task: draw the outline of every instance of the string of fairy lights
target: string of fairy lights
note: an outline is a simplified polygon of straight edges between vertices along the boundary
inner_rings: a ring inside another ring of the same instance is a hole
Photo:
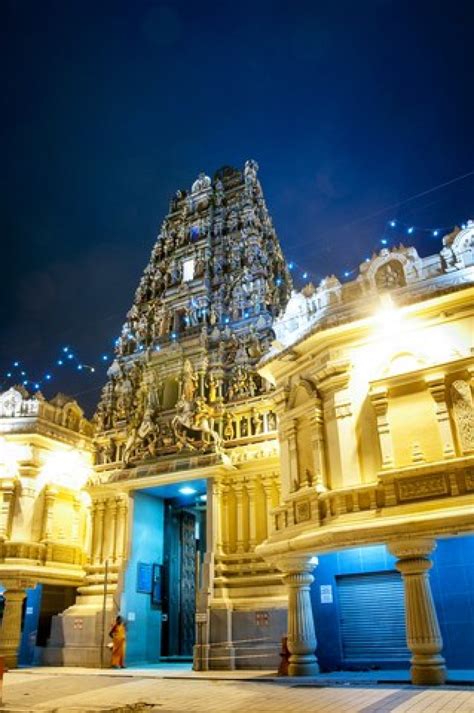
[[[381,237],[377,243],[373,245],[371,253],[377,253],[382,249],[395,247],[395,245],[408,237],[412,240],[418,236],[438,238],[447,234],[453,231],[455,226],[421,227],[410,223],[406,223],[397,219],[391,218],[386,224]],[[313,272],[301,266],[296,262],[292,260],[287,264],[294,278],[315,283],[321,280],[321,275],[317,275]],[[360,263],[344,270],[338,277],[342,280],[349,278],[358,272]],[[466,223],[462,223],[459,227],[466,229]],[[367,256],[364,261],[370,261],[371,257]]]
[[[40,378],[32,378],[23,362],[16,358],[2,376],[2,387],[21,384],[26,388],[36,392],[48,385],[62,372],[69,369],[73,369],[84,374],[93,374],[101,367],[107,366],[113,360],[113,351],[108,353],[101,352],[91,365],[80,360],[77,350],[67,345],[58,348],[54,362],[51,367],[43,372]],[[430,236],[436,239],[453,231],[454,226],[430,227],[423,227],[403,222],[397,219],[390,219],[386,224],[382,236],[373,248],[372,253],[377,253],[382,249],[389,249],[394,247],[406,237],[413,239],[417,236]],[[310,282],[316,283],[321,280],[315,273],[302,267],[296,262],[292,260],[287,263],[290,271],[295,281]],[[359,271],[359,265],[344,270],[338,277],[342,280],[350,278]],[[170,337],[176,342],[177,336],[174,332]],[[276,283],[281,285],[282,279],[277,278]],[[460,227],[465,230],[467,224],[463,223]],[[371,257],[365,257],[366,261],[370,261]],[[114,340],[115,345],[119,340]],[[143,351],[143,346],[139,349]]]

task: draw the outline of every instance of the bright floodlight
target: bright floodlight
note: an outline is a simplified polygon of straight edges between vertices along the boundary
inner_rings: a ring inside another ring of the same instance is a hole
[[[196,493],[197,492],[195,489],[188,486],[185,486],[181,488],[180,487],[179,491],[181,494],[186,495],[192,495]]]

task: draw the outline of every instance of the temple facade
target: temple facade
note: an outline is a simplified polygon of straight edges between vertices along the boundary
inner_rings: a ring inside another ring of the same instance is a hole
[[[60,394],[48,402],[41,393],[29,394],[23,386],[15,386],[0,394],[0,583],[2,590],[2,627],[0,631],[0,652],[8,667],[36,662],[38,649],[46,646],[49,637],[51,616],[61,612],[75,600],[76,590],[83,582],[90,535],[90,499],[84,488],[93,467],[93,427],[74,400]]]
[[[97,463],[87,488],[91,499],[91,550],[84,583],[74,606],[54,620],[46,661],[98,665],[103,657],[103,606],[108,620],[118,609],[128,616],[128,662],[149,662],[194,658],[196,667],[226,668],[275,665],[278,659],[278,644],[286,625],[286,598],[278,571],[255,554],[255,547],[270,535],[271,511],[280,501],[277,425],[272,386],[255,368],[273,340],[272,322],[283,312],[291,293],[291,280],[262,194],[255,161],[247,161],[243,170],[223,167],[212,179],[201,173],[189,190],[175,194],[124,324],[95,418]],[[82,630],[73,627],[76,620],[82,620]],[[253,634],[257,620],[262,635]]]
[[[425,685],[444,683],[448,668],[474,669],[473,579],[474,563],[474,432],[473,384],[474,370],[474,225],[473,221],[444,238],[440,253],[422,259],[414,248],[385,249],[361,265],[357,279],[343,284],[333,276],[292,296],[284,315],[274,325],[277,338],[260,365],[260,373],[274,384],[279,427],[282,502],[273,510],[274,526],[271,537],[256,551],[280,569],[289,591],[288,627],[291,674],[315,674],[319,669],[318,656],[323,669],[407,666],[410,660],[412,682]]]
[[[386,248],[361,265],[356,279],[342,283],[334,276],[295,292],[265,203],[254,160],[239,170],[225,166],[211,178],[201,173],[188,191],[176,192],[124,324],[92,424],[75,402],[60,394],[50,401],[16,386],[0,395],[0,576],[4,605],[0,650],[11,667],[18,662],[88,666],[109,665],[108,627],[118,612],[127,620],[127,664],[193,660],[195,669],[277,668],[282,636],[288,634],[291,675],[312,675],[319,670],[411,667],[414,683],[443,683],[447,668],[474,668],[473,580],[474,562],[474,421],[472,386],[474,367],[474,223],[444,237],[440,252],[422,259],[413,247]]]

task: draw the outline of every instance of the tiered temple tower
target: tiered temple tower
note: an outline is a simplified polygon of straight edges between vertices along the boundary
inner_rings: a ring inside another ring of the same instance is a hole
[[[259,667],[276,664],[277,644],[286,627],[286,599],[278,572],[255,555],[255,546],[270,534],[272,508],[279,503],[279,476],[276,414],[271,385],[254,368],[273,340],[272,321],[283,312],[291,292],[291,280],[264,200],[255,161],[247,161],[243,171],[224,166],[211,178],[201,173],[190,190],[175,193],[116,345],[116,355],[96,413],[97,466],[88,488],[92,499],[92,542],[86,580],[76,604],[54,623],[49,658],[71,664],[84,662],[85,646],[80,647],[71,621],[86,617],[88,663],[99,663],[103,624],[101,611],[106,581],[107,617],[119,609],[125,616],[132,605],[126,595],[136,533],[150,525],[139,518],[139,492],[160,495],[162,485],[199,479],[207,483],[207,512],[206,535],[197,546],[194,540],[194,519],[170,532],[165,515],[163,561],[171,564],[180,557],[174,586],[169,584],[170,613],[155,625],[174,628],[183,650],[176,648],[174,654],[190,653],[189,643],[196,639],[195,664],[204,667]],[[195,578],[196,546],[201,548],[200,574]],[[180,539],[179,553],[166,549],[175,539]],[[194,613],[197,608],[200,627],[195,638]],[[180,606],[179,620],[172,620]]]
[[[128,467],[158,457],[174,456],[181,451],[219,452],[224,444],[275,429],[274,417],[266,418],[255,410],[250,420],[231,417],[236,405],[269,393],[269,385],[252,368],[272,342],[272,322],[284,308],[291,292],[291,280],[263,197],[255,161],[247,161],[243,172],[226,167],[217,172],[213,180],[201,173],[189,193],[178,190],[165,219],[117,343],[117,357],[113,364],[97,411],[98,441],[101,462],[121,462]]]

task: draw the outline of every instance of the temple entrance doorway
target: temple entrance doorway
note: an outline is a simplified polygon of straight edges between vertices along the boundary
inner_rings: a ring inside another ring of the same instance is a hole
[[[195,624],[196,596],[201,585],[202,565],[206,548],[207,480],[191,480],[170,485],[158,486],[135,491],[132,495],[133,501],[133,517],[131,539],[131,547],[120,608],[127,622],[127,665],[191,662],[195,640]]]

